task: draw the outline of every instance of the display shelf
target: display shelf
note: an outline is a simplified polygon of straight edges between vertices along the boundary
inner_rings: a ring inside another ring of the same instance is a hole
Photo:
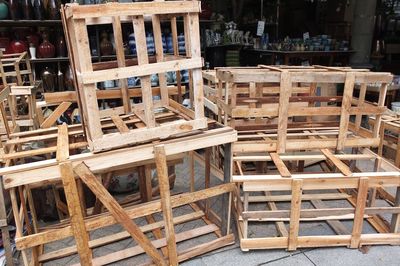
[[[52,26],[57,25],[61,26],[61,20],[0,20],[0,27],[23,27],[42,26]]]

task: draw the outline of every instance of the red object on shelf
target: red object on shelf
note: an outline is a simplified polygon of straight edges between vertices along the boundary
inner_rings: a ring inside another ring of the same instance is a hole
[[[28,50],[28,47],[26,43],[25,42],[18,39],[11,41],[7,49],[6,50],[7,53],[20,53],[24,52]]]
[[[48,35],[49,34],[45,33],[43,35],[43,42],[39,45],[38,50],[38,57],[41,58],[51,58],[55,56],[55,46],[48,41]]]

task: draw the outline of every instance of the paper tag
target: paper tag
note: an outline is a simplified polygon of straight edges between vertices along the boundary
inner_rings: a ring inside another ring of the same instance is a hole
[[[265,26],[265,21],[258,21],[257,30],[257,36],[262,36],[264,32]]]
[[[306,40],[310,38],[309,32],[305,32],[304,34],[303,32],[303,40]]]

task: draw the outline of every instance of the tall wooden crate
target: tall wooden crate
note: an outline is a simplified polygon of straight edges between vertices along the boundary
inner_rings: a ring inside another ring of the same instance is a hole
[[[164,2],[126,3],[111,3],[100,5],[82,6],[71,4],[62,8],[63,23],[67,37],[70,56],[77,82],[79,101],[86,133],[92,151],[100,151],[166,137],[195,130],[206,128],[207,122],[204,116],[202,74],[201,72],[202,62],[200,46],[199,23],[200,1],[166,1]],[[156,118],[161,109],[175,112],[176,103],[169,99],[167,83],[164,73],[171,71],[178,71],[187,69],[190,73],[193,98],[194,120],[184,115],[173,121],[162,121]],[[115,42],[116,56],[117,61],[103,62],[93,64],[91,58],[88,31],[87,27],[91,25],[105,25],[112,24]],[[118,80],[122,105],[105,111],[99,110],[98,99],[96,95],[96,83],[109,80]],[[121,23],[132,23],[136,44],[137,58],[126,60],[124,53]],[[161,23],[170,23],[175,49],[174,55],[163,54]],[[140,99],[141,103],[133,104],[129,95],[127,81],[131,77],[140,77],[142,94]],[[177,54],[177,17],[183,17],[186,49],[185,55]],[[129,127],[120,119],[119,115],[133,113],[145,124],[145,128]],[[120,125],[118,132],[105,132],[101,129],[100,120],[104,117],[112,117],[116,124]],[[146,41],[147,22],[151,24],[155,46],[155,56],[149,56]],[[152,86],[150,80],[151,74],[158,74],[160,86],[160,100],[154,100],[152,92]]]

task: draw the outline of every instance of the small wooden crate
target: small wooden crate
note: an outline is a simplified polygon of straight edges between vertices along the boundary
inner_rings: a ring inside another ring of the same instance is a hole
[[[30,63],[30,59],[27,52],[10,54],[2,54],[0,51],[0,70],[2,81],[4,86],[11,83],[17,84],[18,86],[29,85],[34,85],[34,81],[31,67]],[[26,81],[30,81],[27,85]]]
[[[64,29],[66,33],[71,61],[76,79],[80,105],[86,134],[92,151],[100,151],[167,137],[178,134],[206,128],[207,122],[204,116],[203,91],[201,70],[202,62],[200,46],[199,23],[200,1],[158,1],[156,2],[128,3],[113,3],[98,5],[82,6],[71,4],[62,8]],[[183,117],[177,120],[162,123],[155,119],[155,113],[163,109],[175,111],[176,107],[172,106],[169,99],[167,83],[164,73],[171,71],[179,71],[186,69],[190,71],[190,84],[193,94],[194,119]],[[88,31],[88,25],[106,25],[112,25],[114,36],[117,61],[92,63],[91,58]],[[122,106],[118,106],[112,109],[99,110],[95,83],[118,79]],[[132,23],[136,42],[137,58],[125,60],[121,23]],[[161,22],[169,22],[171,29],[175,51],[174,55],[168,55],[163,53],[161,29]],[[142,94],[140,98],[141,103],[132,104],[126,79],[131,77],[140,77]],[[183,17],[186,49],[185,55],[180,55],[178,51],[177,36],[177,17]],[[146,21],[151,22],[156,52],[154,56],[149,56],[146,44]],[[131,128],[121,121],[120,115],[134,113],[146,127],[142,128]],[[99,120],[103,117],[112,117],[116,124],[119,124],[119,131],[111,133],[102,131]],[[158,74],[160,86],[160,100],[154,100],[150,78],[151,74]]]
[[[383,244],[400,245],[400,170],[368,149],[364,148],[357,152],[349,154],[334,154],[326,148],[312,153],[303,153],[279,155],[275,153],[257,156],[234,156],[233,161],[238,173],[232,177],[233,181],[243,185],[243,194],[237,191],[235,204],[240,242],[242,250],[284,248],[290,250],[301,248],[337,246],[347,246],[351,248],[358,248],[365,245],[379,245]],[[245,161],[252,162],[272,161],[276,171],[271,169],[266,172],[249,173],[241,166]],[[287,165],[316,159],[321,161],[320,168],[308,169],[306,173],[296,169],[290,169]],[[383,187],[392,189],[397,192],[394,202],[378,199],[377,190]],[[310,229],[309,223],[315,224]],[[325,227],[324,233],[319,232]]]
[[[280,153],[292,150],[306,150],[320,148],[335,148],[342,151],[345,147],[367,147],[379,145],[379,127],[382,115],[386,108],[384,103],[387,87],[392,80],[392,75],[388,73],[377,73],[366,70],[355,70],[348,68],[338,68],[317,66],[309,67],[291,67],[261,66],[257,68],[222,68],[217,70],[216,75],[218,82],[217,100],[219,120],[233,127],[239,131],[239,143],[234,144],[234,152],[264,152],[276,151]],[[325,83],[344,85],[343,95],[331,96],[318,96],[323,94],[317,91],[317,85]],[[381,83],[379,102],[376,104],[365,101],[365,92],[368,83]],[[371,134],[366,128],[361,127],[361,119],[363,115],[375,115],[378,121]],[[353,92],[355,84],[360,84],[360,94],[356,97]],[[325,135],[324,139],[309,139],[313,135]],[[323,121],[314,118],[322,116],[329,117]]]

